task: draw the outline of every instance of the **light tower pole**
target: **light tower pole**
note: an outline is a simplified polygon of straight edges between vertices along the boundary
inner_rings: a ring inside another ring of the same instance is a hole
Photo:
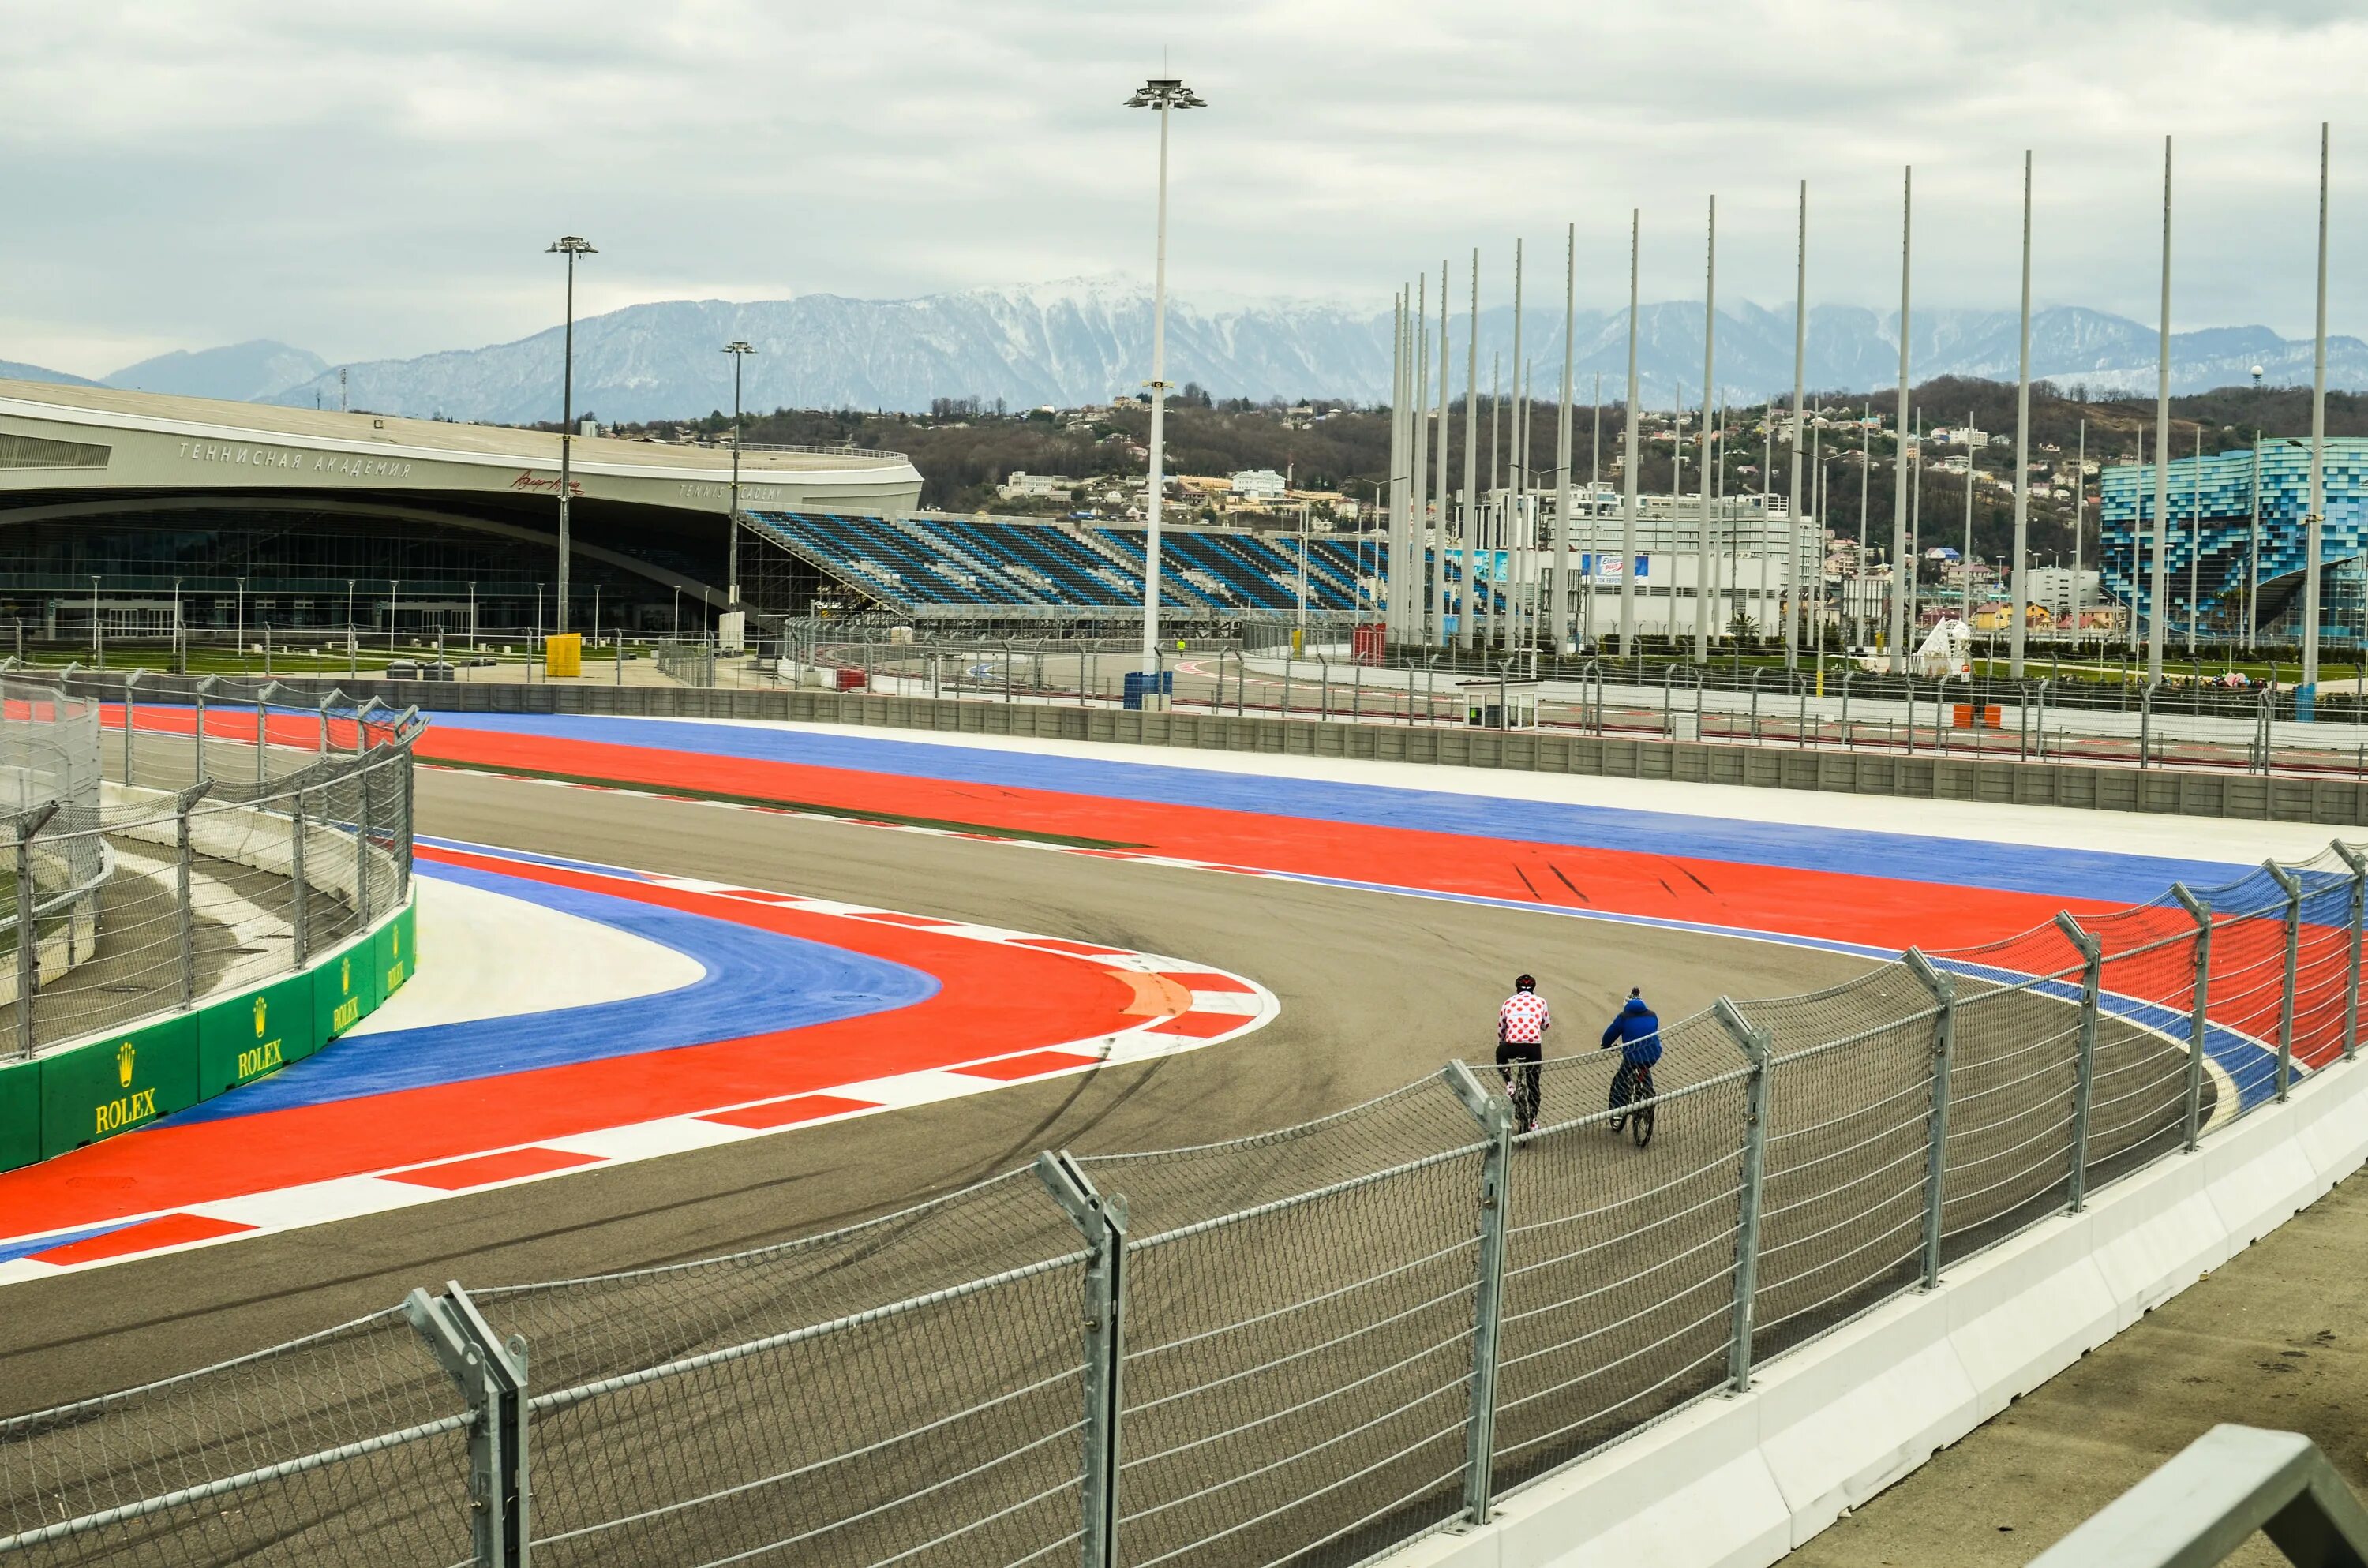
[[[1889,669],[1895,675],[1905,675],[1908,669],[1907,642],[1911,630],[1910,608],[1914,563],[1909,558],[1908,517],[1910,501],[1908,463],[1910,418],[1910,272],[1912,232],[1912,171],[1909,167],[1903,176],[1902,288],[1899,318],[1899,368],[1895,448],[1895,513],[1893,520],[1893,578],[1891,585]]]
[[[577,256],[598,253],[581,236],[565,235],[548,246],[546,254],[563,254],[566,259],[566,282],[564,343],[563,403],[558,521],[556,629],[564,631],[568,619],[568,598],[572,547],[570,507],[572,484],[571,448],[574,426],[572,392],[573,278]]]
[[[1153,78],[1126,99],[1123,107],[1158,110],[1159,134],[1155,286],[1148,463],[1145,590],[1142,646],[1142,668],[1151,688],[1142,697],[1145,709],[1165,709],[1164,696],[1156,689],[1159,666],[1158,637],[1161,517],[1165,393],[1164,350],[1165,283],[1169,111],[1206,106],[1204,101],[1178,79]]]
[[[2021,310],[2012,553],[2009,573],[2010,676],[2018,682],[2024,678],[2027,638],[2028,574],[2032,194],[2032,152],[2025,150],[2021,244]],[[1967,444],[1968,478],[1970,487],[1973,449]],[[1970,584],[1970,561],[1966,562],[1966,582]]]
[[[1631,296],[1629,301],[1626,408],[1623,456],[1622,555],[1619,612],[1622,657],[1633,660],[1635,655],[1635,574],[1639,498],[1638,328],[1638,273],[1641,209],[1632,209]]]
[[[1802,513],[1802,456],[1799,447],[1804,432],[1804,403],[1805,342],[1805,267],[1806,178],[1800,181],[1796,264],[1795,355],[1793,403],[1793,424],[1789,448],[1790,483],[1787,541],[1784,650],[1787,669],[1797,669],[1799,635],[1804,608],[1800,565]],[[1822,551],[1819,551],[1819,571],[1822,577]],[[1772,475],[1763,481],[1763,487],[1772,480]]]
[[[746,341],[734,340],[721,350],[734,357],[734,399],[733,424],[732,469],[729,517],[727,523],[727,609],[736,609],[740,604],[739,535],[741,524],[740,487],[740,463],[742,431],[742,372],[746,356],[757,351]]]
[[[2322,122],[2317,263],[2317,305],[2314,356],[2314,380],[2307,510],[2305,520],[2305,574],[2301,679],[2296,695],[2296,719],[2315,720],[2316,688],[2318,681],[2321,610],[2320,574],[2324,551],[2328,255],[2329,143],[2328,123]]]
[[[2158,369],[2151,586],[2146,649],[2148,683],[2157,685],[2162,681],[2169,589],[2168,465],[2169,455],[2170,394],[2169,391],[2171,217],[2171,138],[2165,136],[2162,246],[2158,335]]]

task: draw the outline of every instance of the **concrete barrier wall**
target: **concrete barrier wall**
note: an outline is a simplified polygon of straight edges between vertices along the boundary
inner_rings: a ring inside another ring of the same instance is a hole
[[[1952,1268],[1936,1290],[1898,1298],[1759,1369],[1747,1394],[1715,1396],[1502,1500],[1490,1526],[1425,1539],[1386,1560],[1406,1568],[1759,1568],[1777,1560],[2172,1296],[2316,1199],[2368,1160],[2368,1060],[2339,1063],[2298,1085],[2289,1103],[2263,1107],[2191,1153],[2173,1154],[2105,1189],[2082,1214],[2056,1217]]]
[[[1294,756],[1332,756],[1831,792],[2347,825],[2368,824],[2368,781],[2166,769],[2112,768],[2055,761],[2031,763],[1942,756],[1904,756],[1539,732],[1502,732],[1187,712],[1150,713],[1035,702],[945,699],[809,690],[442,683],[345,681],[347,694],[441,710],[754,719]]]

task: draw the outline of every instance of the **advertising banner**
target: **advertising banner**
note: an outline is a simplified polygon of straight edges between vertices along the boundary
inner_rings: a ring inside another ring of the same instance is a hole
[[[406,908],[391,921],[375,936],[375,978],[372,1008],[401,989],[415,967],[415,930],[413,908]]]
[[[1581,554],[1580,562],[1581,574],[1599,582],[1619,583],[1623,577],[1623,559],[1617,555]],[[1638,555],[1634,560],[1634,575],[1640,581],[1649,576],[1649,556]]]
[[[27,1061],[0,1065],[0,1172],[33,1163],[41,1156],[40,1074],[38,1062]]]
[[[40,1059],[43,1159],[145,1123],[199,1101],[198,1018],[191,1013]]]
[[[317,1040],[312,976],[297,975],[254,994],[208,1006],[199,1014],[199,1069],[200,1095],[206,1098],[267,1075],[313,1052]]]
[[[372,976],[376,969],[376,937],[365,937],[349,945],[313,971],[315,1042],[324,1044],[360,1020],[374,1006]]]

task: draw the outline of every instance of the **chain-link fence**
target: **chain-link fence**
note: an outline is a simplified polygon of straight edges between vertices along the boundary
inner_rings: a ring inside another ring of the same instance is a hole
[[[1319,1120],[1238,1140],[1151,1153],[1064,1150],[973,1187],[845,1229],[729,1256],[581,1279],[428,1294],[360,1324],[119,1396],[0,1421],[0,1552],[40,1562],[514,1562],[524,1542],[555,1563],[826,1565],[1349,1563],[1459,1519],[1485,1520],[1497,1499],[1722,1390],[1748,1388],[1757,1368],[2159,1158],[2175,1155],[2357,1048],[2365,859],[2340,844],[2320,858],[1952,952],[1908,953],[1810,995],[1736,1001],[1662,1026],[1648,1074],[1610,1051],[1547,1060],[1519,1120],[1498,1069],[1466,1063]]]
[[[299,707],[286,687],[201,678],[68,671],[40,682],[0,676],[0,1059],[32,1056],[296,971],[401,906],[407,897],[412,857],[411,745],[418,718],[332,695]]]

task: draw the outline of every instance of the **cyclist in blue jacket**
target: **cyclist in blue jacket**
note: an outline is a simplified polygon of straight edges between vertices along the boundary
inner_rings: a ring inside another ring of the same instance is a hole
[[[1618,1044],[1622,1052],[1622,1064],[1614,1076],[1610,1088],[1610,1108],[1616,1113],[1634,1099],[1652,1097],[1654,1092],[1650,1069],[1661,1057],[1662,1045],[1657,1017],[1641,998],[1641,988],[1632,988],[1629,997],[1601,1035],[1600,1047],[1608,1050]],[[1615,1115],[1611,1126],[1614,1131],[1620,1131],[1626,1118]]]

